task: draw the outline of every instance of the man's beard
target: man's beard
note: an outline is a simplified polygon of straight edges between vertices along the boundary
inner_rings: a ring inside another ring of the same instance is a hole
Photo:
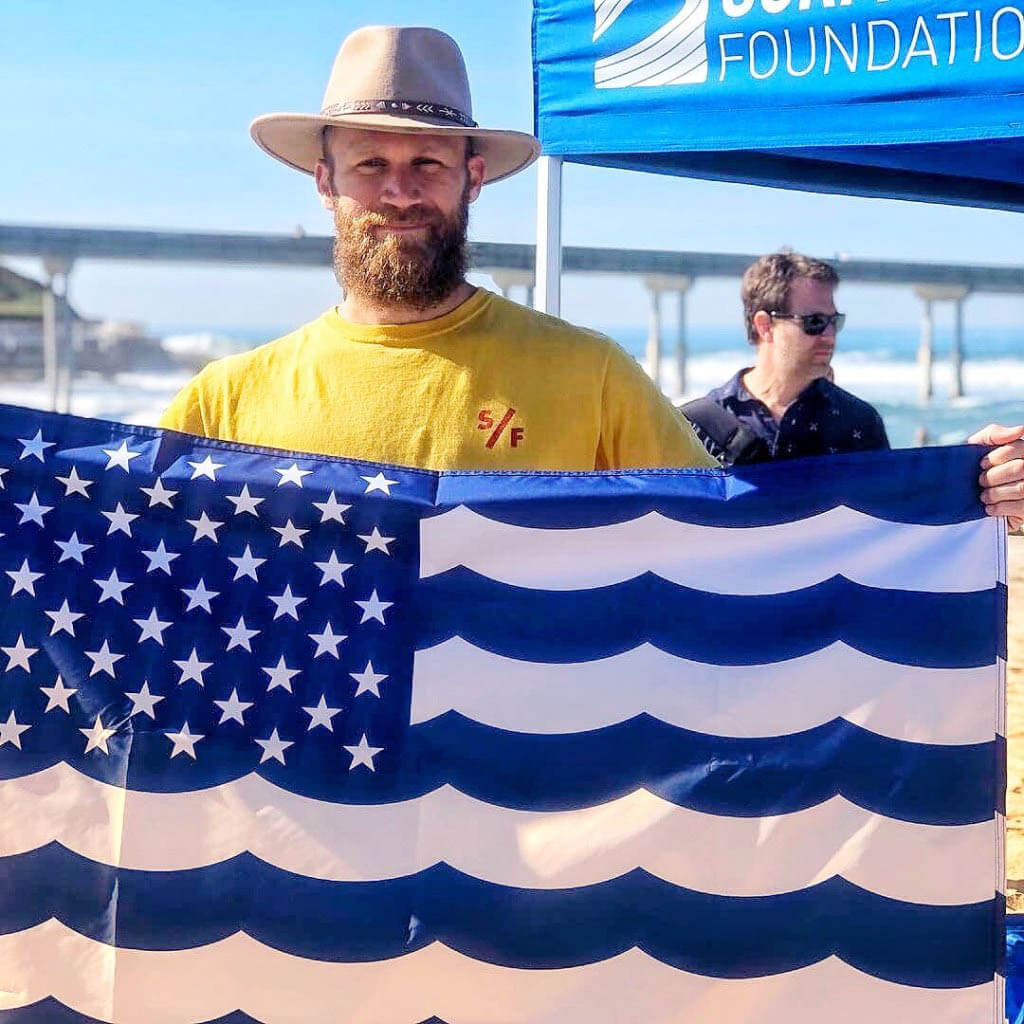
[[[450,216],[418,206],[388,213],[368,212],[352,216],[338,204],[335,209],[334,267],[338,282],[346,293],[379,305],[424,310],[443,302],[464,281],[468,262],[467,234],[469,207],[469,186],[467,182],[458,208]],[[426,237],[413,239],[400,233],[377,232],[375,228],[388,225],[404,226],[423,225]]]

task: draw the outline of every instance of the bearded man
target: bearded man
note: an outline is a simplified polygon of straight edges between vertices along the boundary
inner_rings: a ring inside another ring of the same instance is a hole
[[[324,206],[334,215],[337,234],[335,265],[344,300],[305,327],[256,350],[211,363],[178,394],[160,422],[162,426],[218,439],[431,469],[591,470],[623,468],[716,466],[685,419],[676,412],[633,359],[612,341],[471,286],[465,279],[467,210],[484,185],[523,170],[539,156],[538,140],[524,133],[480,128],[472,118],[468,79],[461,53],[451,37],[429,28],[366,27],[347,37],[338,53],[319,114],[271,114],[255,119],[250,132],[265,152],[313,176]],[[979,477],[985,510],[1019,527],[1024,517],[1024,428],[990,425],[969,440],[988,446]]]
[[[619,467],[715,466],[689,427],[630,356],[608,339],[474,287],[466,281],[468,209],[485,185],[528,167],[540,152],[536,138],[520,133],[479,128],[472,119],[469,86],[461,53],[452,38],[433,29],[368,27],[349,35],[339,50],[319,115],[273,114],[256,119],[250,130],[260,147],[291,166],[313,174],[322,203],[332,213],[336,228],[335,269],[344,300],[312,323],[255,350],[210,364],[176,397],[160,425],[220,439],[424,468],[588,470]]]

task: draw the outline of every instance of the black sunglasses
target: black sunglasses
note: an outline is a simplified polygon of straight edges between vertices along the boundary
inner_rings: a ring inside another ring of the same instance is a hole
[[[777,312],[770,312],[770,317],[777,319],[786,319],[799,321],[805,334],[812,336],[820,336],[830,325],[834,325],[837,334],[841,331],[845,323],[846,315],[838,312],[831,314],[820,313],[800,314],[793,314]]]

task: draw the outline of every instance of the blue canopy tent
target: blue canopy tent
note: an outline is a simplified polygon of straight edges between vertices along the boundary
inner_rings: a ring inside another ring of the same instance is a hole
[[[538,305],[556,313],[560,264],[560,186],[562,161],[797,189],[1018,210],[1024,209],[1024,8],[997,0],[979,0],[968,6],[928,0],[534,0],[533,39],[536,132],[543,145],[538,226]]]
[[[534,0],[533,35],[535,130],[543,145],[538,182],[537,308],[557,314],[560,304],[561,234],[561,171],[563,161],[776,187],[1024,211],[1024,8],[1001,0],[975,0],[964,6],[942,0]],[[1024,917],[1010,919],[1007,1007],[1009,1020],[1024,1024]]]

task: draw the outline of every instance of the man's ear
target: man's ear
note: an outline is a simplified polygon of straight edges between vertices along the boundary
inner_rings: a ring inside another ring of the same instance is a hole
[[[332,212],[335,210],[336,194],[334,190],[331,170],[325,160],[321,159],[317,161],[314,171],[314,177],[317,190],[320,197],[321,205],[327,210]]]
[[[486,171],[486,163],[484,157],[478,153],[468,158],[466,162],[469,185],[469,201],[473,202],[479,197]]]
[[[771,341],[772,321],[771,315],[766,311],[760,310],[753,315],[752,321],[760,342]]]

